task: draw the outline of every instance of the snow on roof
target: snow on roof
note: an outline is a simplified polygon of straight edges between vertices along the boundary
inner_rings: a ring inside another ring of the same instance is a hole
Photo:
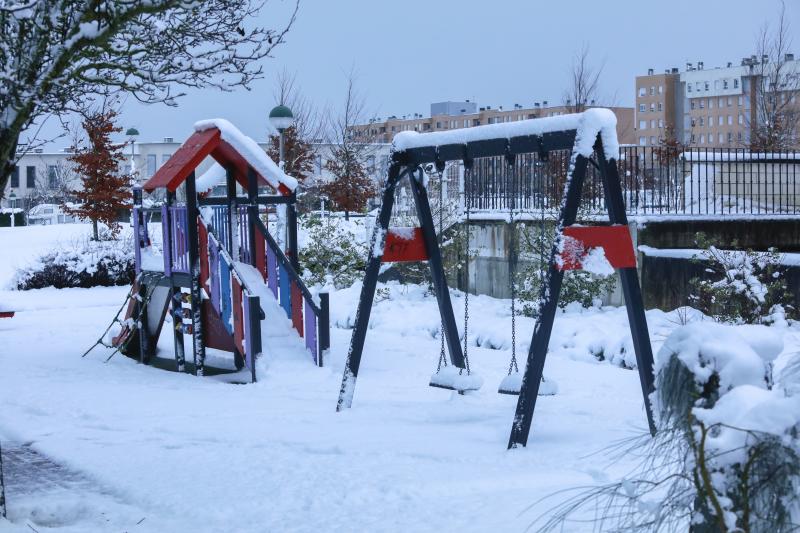
[[[592,108],[581,113],[526,120],[421,134],[413,131],[400,132],[393,138],[393,151],[401,151],[421,147],[460,144],[484,140],[550,133],[562,131],[576,130],[577,134],[574,151],[586,157],[591,156],[596,138],[599,133],[602,137],[605,155],[609,159],[617,159],[619,154],[619,145],[616,133],[617,118],[611,110],[603,108]]]
[[[279,185],[283,185],[292,191],[296,189],[297,185],[296,179],[284,173],[254,140],[244,134],[226,119],[217,118],[198,121],[194,125],[195,131],[200,132],[214,128],[220,130],[221,138],[238,152],[256,172],[262,176],[273,188],[277,189]],[[198,191],[201,188],[198,183]]]
[[[210,167],[201,175],[196,180],[196,189],[197,193],[204,193],[212,189],[212,188],[226,180],[226,171],[220,164],[215,161],[213,161]]]

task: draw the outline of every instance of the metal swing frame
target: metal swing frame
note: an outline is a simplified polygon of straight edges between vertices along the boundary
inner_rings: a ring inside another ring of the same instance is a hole
[[[533,134],[482,139],[460,143],[420,146],[393,152],[379,213],[373,233],[367,266],[336,411],[351,407],[387,234],[396,187],[403,178],[409,177],[420,223],[451,362],[460,369],[465,367],[458,336],[425,186],[421,178],[421,166],[433,163],[439,168],[448,161],[463,161],[465,168],[471,168],[476,158],[505,156],[509,163],[519,154],[537,152],[543,160],[552,151],[571,150],[572,156],[568,179],[560,207],[557,229],[559,235],[551,248],[549,266],[541,291],[538,318],[533,334],[507,448],[513,448],[527,444],[564,273],[557,265],[563,231],[575,222],[588,165],[593,163],[601,175],[609,221],[613,225],[628,226],[616,160],[605,156],[601,133],[597,133],[593,148],[595,160],[575,151],[577,128]],[[649,397],[653,389],[653,357],[635,262],[618,269],[629,321],[647,418],[651,433],[656,432]]]

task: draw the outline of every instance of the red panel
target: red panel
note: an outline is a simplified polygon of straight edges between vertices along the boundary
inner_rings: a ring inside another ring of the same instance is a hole
[[[207,284],[210,275],[209,272],[208,245],[208,234],[206,226],[198,216],[199,259],[200,261],[200,286],[207,292],[211,291]]]
[[[14,316],[15,312],[13,311],[0,311],[0,318],[10,318]]]
[[[267,278],[266,259],[266,242],[262,235],[256,230],[255,245],[255,265],[257,269],[261,274],[265,282]]]
[[[242,303],[242,291],[241,286],[235,276],[232,276],[233,309],[232,311],[234,326],[234,342],[239,353],[244,356],[245,353],[243,344],[244,334],[243,324],[244,326]]]
[[[220,143],[220,131],[213,128],[194,133],[157,171],[143,186],[145,191],[151,192],[157,188],[166,187],[169,191],[174,191]]]
[[[291,311],[291,317],[293,326],[301,337],[303,336],[303,318],[302,314],[303,300],[303,295],[299,285],[296,281],[292,281],[290,285],[291,295],[290,293]]]
[[[410,229],[413,230],[409,236],[407,228],[399,229],[394,229],[390,228],[387,234],[383,253],[382,262],[403,262],[424,261],[428,259],[428,255],[425,246],[422,229],[418,227]]]
[[[234,351],[234,342],[232,337],[228,332],[219,316],[213,308],[209,300],[203,300],[202,305],[203,341],[207,347],[232,352]]]
[[[581,259],[591,248],[602,247],[606,258],[612,267],[616,269],[636,267],[636,257],[628,227],[624,225],[615,225],[611,226],[571,226],[564,228],[563,235],[572,239],[572,245],[561,254],[561,264],[556,266],[561,270],[577,270],[582,268]]]

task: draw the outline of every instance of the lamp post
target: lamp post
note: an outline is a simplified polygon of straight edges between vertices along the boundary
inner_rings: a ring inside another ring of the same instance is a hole
[[[277,234],[287,244],[289,258],[293,266],[297,269],[299,265],[297,258],[297,216],[295,203],[296,193],[292,193],[292,197],[290,203],[286,204],[285,211],[283,205],[278,206],[279,212]],[[285,141],[284,136],[285,130],[294,125],[294,117],[291,110],[287,106],[280,104],[272,109],[269,114],[269,119],[270,123],[279,133],[279,167],[283,172],[285,165]],[[285,241],[283,238],[285,234]]]
[[[131,175],[134,181],[136,180],[135,175],[136,171],[134,158],[135,154],[135,138],[139,135],[139,131],[134,127],[130,127],[132,128],[128,128],[125,134],[130,138],[131,150]]]

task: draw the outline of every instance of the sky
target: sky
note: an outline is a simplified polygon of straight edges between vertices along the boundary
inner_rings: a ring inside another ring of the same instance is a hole
[[[516,102],[528,108],[538,101],[560,103],[568,83],[571,61],[584,45],[589,47],[591,64],[602,68],[598,103],[633,106],[635,76],[653,68],[658,72],[674,66],[684,70],[686,62],[703,61],[706,69],[738,61],[754,52],[755,37],[763,23],[776,20],[780,0],[670,0],[662,3],[643,0],[491,0],[301,0],[298,16],[283,45],[275,49],[272,57],[263,61],[265,77],[252,84],[251,89],[227,93],[214,89],[190,91],[175,107],[138,104],[129,97],[122,108],[121,126],[135,126],[141,133],[139,141],[157,141],[168,135],[182,141],[192,132],[192,123],[205,118],[225,117],[258,141],[268,135],[267,116],[274,103],[275,74],[285,68],[294,75],[303,94],[320,109],[338,109],[343,101],[349,71],[355,72],[355,87],[365,99],[367,110],[376,117],[420,113],[428,117],[430,102],[469,99],[484,105],[512,107]],[[274,28],[285,24],[294,0],[268,0],[256,23]],[[800,0],[787,0],[787,18],[796,37],[794,50],[800,55]],[[53,120],[45,129],[45,135],[61,130]]]

